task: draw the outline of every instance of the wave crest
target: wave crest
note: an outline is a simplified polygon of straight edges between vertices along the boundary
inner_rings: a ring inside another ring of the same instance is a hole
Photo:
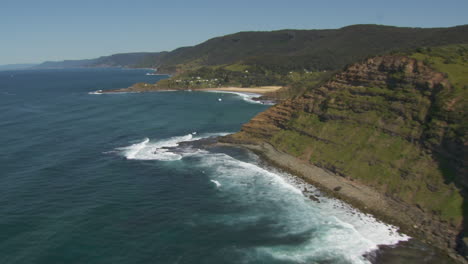
[[[171,161],[179,160],[188,155],[192,155],[201,152],[201,150],[191,150],[191,151],[179,149],[175,149],[182,142],[189,142],[210,137],[226,135],[230,133],[211,133],[203,134],[199,136],[194,136],[198,133],[194,132],[183,136],[178,136],[152,142],[149,138],[145,138],[140,142],[125,147],[117,148],[117,149],[126,159],[133,160],[148,160]]]

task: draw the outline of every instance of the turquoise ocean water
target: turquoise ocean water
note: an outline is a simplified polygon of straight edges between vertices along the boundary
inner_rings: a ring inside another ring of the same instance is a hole
[[[146,76],[144,70],[102,69],[80,69],[76,70],[43,70],[0,72],[0,263],[299,263],[369,263],[362,255],[376,249],[378,244],[392,245],[407,238],[394,229],[335,200],[323,197],[315,188],[264,164],[253,154],[238,149],[216,149],[208,151],[189,146],[177,147],[180,142],[237,132],[243,123],[268,107],[235,94],[199,92],[175,92],[111,94],[94,95],[91,91],[126,87],[136,82],[154,82],[163,76]],[[310,193],[318,195],[320,203],[307,198]]]

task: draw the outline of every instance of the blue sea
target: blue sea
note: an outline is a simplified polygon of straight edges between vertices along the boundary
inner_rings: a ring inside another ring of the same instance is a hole
[[[92,94],[97,90],[125,88],[137,82],[155,82],[165,76],[147,76],[145,70],[111,69],[75,69],[71,70],[32,70],[0,72],[0,263],[35,263],[40,264],[65,263],[370,263],[363,255],[375,251],[378,245],[393,245],[408,238],[393,227],[382,223],[334,199],[326,197],[313,187],[290,175],[270,167],[253,154],[241,149],[229,148],[204,149],[181,143],[233,133],[240,130],[241,125],[270,106],[257,103],[237,94],[204,92],[167,92],[111,94]],[[310,200],[311,193],[320,201]]]

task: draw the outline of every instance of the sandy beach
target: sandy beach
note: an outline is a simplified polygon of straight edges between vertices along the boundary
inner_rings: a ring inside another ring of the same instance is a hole
[[[227,87],[205,88],[196,89],[198,88],[191,89],[187,88],[184,89],[180,88],[175,89],[161,88],[152,85],[147,85],[149,86],[131,87],[120,89],[104,90],[99,90],[91,93],[95,94],[108,93],[117,93],[140,92],[150,92],[173,91],[182,91],[186,90],[197,91],[215,91],[230,92],[247,93],[258,94],[262,95],[268,93],[277,91],[284,87],[280,86],[262,86],[249,88],[233,87]]]
[[[282,86],[262,86],[258,87],[247,88],[235,87],[227,87],[209,88],[195,89],[193,90],[200,91],[217,91],[236,92],[247,93],[266,94],[264,93],[274,92],[282,88]]]

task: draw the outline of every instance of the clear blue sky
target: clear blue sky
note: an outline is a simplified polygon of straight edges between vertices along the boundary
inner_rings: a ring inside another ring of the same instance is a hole
[[[280,0],[235,0],[231,1],[217,0],[202,0],[194,1],[168,0],[164,1],[154,0],[91,0],[0,0],[0,64],[41,62],[47,60],[77,59],[90,58],[124,52],[171,50],[183,46],[194,45],[213,37],[243,31],[275,30],[288,28],[295,29],[312,29],[335,28],[353,24],[379,24],[416,27],[446,27],[468,23],[468,0],[363,0],[359,1],[347,0]]]

